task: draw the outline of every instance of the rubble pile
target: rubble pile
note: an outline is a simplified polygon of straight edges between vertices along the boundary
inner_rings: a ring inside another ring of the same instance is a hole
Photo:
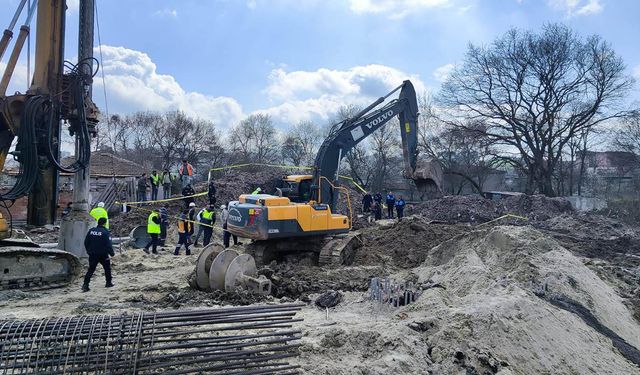
[[[363,230],[364,245],[356,250],[354,264],[361,265],[382,265],[394,268],[410,268],[418,266],[424,261],[431,248],[460,234],[468,232],[468,226],[462,225],[430,224],[422,218],[413,216],[397,222],[392,222],[388,225],[371,226]]]
[[[527,217],[531,221],[543,221],[565,213],[570,213],[574,211],[569,201],[563,198],[550,198],[543,195],[530,195],[522,194],[505,198],[499,201],[500,211],[505,214],[509,213]]]
[[[426,201],[412,208],[412,213],[423,216],[431,220],[435,220],[450,223],[481,223],[489,221],[499,216],[500,212],[493,201],[484,198],[478,195],[466,195],[462,196],[446,196],[442,198]]]

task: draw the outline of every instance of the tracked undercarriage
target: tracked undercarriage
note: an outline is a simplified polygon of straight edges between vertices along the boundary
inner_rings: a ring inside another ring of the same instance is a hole
[[[30,289],[51,288],[65,285],[72,281],[80,270],[80,261],[72,254],[62,250],[41,248],[36,244],[27,239],[6,239],[0,241],[0,290],[13,289]]]
[[[352,263],[355,255],[355,250],[362,245],[361,233],[355,232],[341,234],[309,237],[297,237],[282,239],[261,240],[253,242],[247,245],[245,251],[253,256],[257,264],[261,265],[265,265],[274,260],[278,260],[293,254],[303,254],[312,258],[313,263],[320,266],[343,265],[348,265]]]

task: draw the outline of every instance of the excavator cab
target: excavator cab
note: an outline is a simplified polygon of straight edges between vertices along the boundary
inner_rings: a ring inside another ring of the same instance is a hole
[[[279,189],[278,195],[289,198],[291,202],[302,203],[307,202],[311,199],[312,179],[313,175],[291,175],[283,177],[283,187]]]

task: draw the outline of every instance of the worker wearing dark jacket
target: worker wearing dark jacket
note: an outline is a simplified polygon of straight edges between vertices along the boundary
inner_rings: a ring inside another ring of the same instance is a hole
[[[380,203],[376,201],[373,205],[373,209],[374,215],[375,220],[381,220],[382,218],[382,203]]]
[[[151,238],[148,244],[143,249],[145,253],[149,254],[149,247],[152,247],[153,254],[157,254],[157,247],[159,243],[159,236],[161,233],[161,220],[159,212],[157,210],[153,210],[148,217],[147,228],[147,232]]]
[[[376,192],[373,197],[373,200],[378,203],[381,204],[382,202],[382,196],[380,192]]]
[[[208,193],[209,205],[211,206],[215,206],[217,199],[216,194],[216,190],[215,185],[213,180],[212,178],[209,182],[208,189]]]
[[[373,201],[372,195],[368,192],[366,192],[363,197],[362,203],[363,205],[363,212],[367,213],[371,211],[371,205]]]
[[[85,292],[89,291],[89,284],[92,276],[95,271],[97,264],[101,264],[105,273],[106,287],[113,287],[112,281],[111,266],[109,256],[114,256],[115,254],[113,250],[109,230],[105,228],[106,220],[105,218],[100,218],[96,227],[90,229],[85,238],[84,245],[89,258],[89,268],[84,278],[84,282],[82,287],[82,291]]]
[[[196,193],[190,184],[187,184],[182,190],[182,194],[184,197],[183,201],[184,199],[185,207],[189,208],[190,204],[191,202],[192,204],[195,200],[192,196]]]
[[[138,202],[143,202],[147,200],[146,198],[147,188],[148,187],[146,173],[144,173],[138,178],[137,183],[137,198]]]
[[[168,217],[168,211],[166,207],[162,207],[159,209],[160,221],[161,219],[160,226],[160,237],[159,242],[160,246],[164,246],[165,244],[166,239],[167,235]]]
[[[152,194],[151,195],[151,200],[154,201],[158,199],[158,193],[159,187],[161,183],[161,179],[160,175],[158,175],[156,170],[153,170],[149,179],[151,183]]]
[[[393,219],[394,217],[394,209],[396,201],[395,197],[392,192],[389,192],[386,196],[387,213],[388,217],[389,218]]]
[[[203,245],[206,246],[210,243],[213,231],[213,226],[215,223],[216,218],[215,217],[215,209],[213,205],[209,205],[209,207],[204,209],[201,214],[200,222],[205,225],[202,226],[204,232],[204,236]]]
[[[398,219],[402,219],[404,215],[403,213],[406,205],[406,203],[401,195],[400,197],[396,203],[395,204]]]

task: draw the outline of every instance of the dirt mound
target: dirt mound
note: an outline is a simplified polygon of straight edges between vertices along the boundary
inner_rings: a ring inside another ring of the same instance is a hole
[[[536,226],[554,238],[563,246],[577,255],[589,258],[586,265],[593,270],[605,281],[614,286],[623,299],[625,304],[634,311],[635,318],[640,322],[640,289],[637,284],[640,279],[640,234],[637,227],[627,225],[616,219],[590,213],[583,213],[579,214],[565,214],[543,222],[536,223]]]
[[[550,198],[543,195],[528,195],[522,194],[505,198],[500,201],[500,210],[505,214],[514,214],[527,217],[531,221],[543,221],[555,217],[564,213],[570,213],[574,211],[569,201],[563,198]]]
[[[376,225],[362,230],[364,245],[357,250],[354,260],[355,265],[382,265],[403,268],[410,268],[418,266],[425,260],[429,250],[443,242],[469,230],[468,226],[462,225],[431,224],[418,217],[410,217],[398,222],[390,220],[389,225]]]
[[[640,345],[640,327],[615,291],[560,244],[529,227],[502,226],[474,232],[444,243],[433,249],[422,267],[415,270],[421,282],[438,283],[445,289],[428,289],[413,308],[423,310],[426,316],[438,316],[436,327],[428,333],[435,369],[440,373],[452,373],[461,368],[458,358],[480,360],[474,353],[484,351],[510,364],[509,368],[516,373],[603,373],[612,374],[638,372],[631,362]]]
[[[442,198],[427,201],[414,207],[412,211],[431,220],[443,221],[449,223],[482,223],[493,219],[499,216],[499,211],[493,201],[484,198],[478,195],[466,195],[462,196],[446,196]]]
[[[570,202],[563,198],[551,198],[541,195],[522,195],[508,197],[496,202],[477,195],[453,196],[447,196],[422,203],[412,208],[411,212],[425,217],[431,220],[442,221],[448,223],[483,223],[507,214],[512,214],[527,217],[530,222],[543,221],[565,213],[573,212]],[[516,220],[510,220],[509,224],[515,224]]]

